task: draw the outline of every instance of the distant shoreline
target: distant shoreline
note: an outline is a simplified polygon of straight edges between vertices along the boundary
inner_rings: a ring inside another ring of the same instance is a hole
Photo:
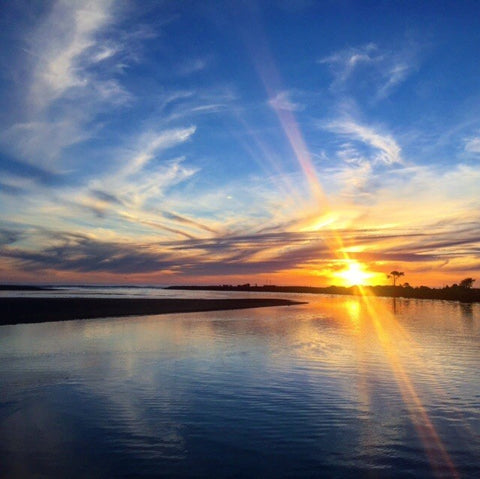
[[[183,290],[224,291],[255,292],[263,292],[309,294],[327,294],[360,296],[365,294],[371,296],[416,299],[447,300],[463,302],[467,303],[480,302],[480,289],[476,288],[465,289],[455,285],[450,287],[440,288],[431,288],[424,286],[417,287],[405,286],[365,286],[361,288],[357,286],[345,287],[338,286],[320,287],[296,286],[278,286],[272,285],[254,286],[246,284],[236,286],[231,285],[191,286],[171,286],[164,288],[170,290]]]
[[[43,291],[52,289],[54,288],[45,287],[41,286],[25,285],[7,284],[5,285],[0,285],[0,291]]]
[[[166,298],[158,299],[150,298],[146,299],[136,298],[43,298],[8,297],[0,299],[0,310],[2,314],[0,325],[7,325],[61,321],[114,317],[135,316],[227,310],[306,304],[301,302],[282,299],[270,298],[207,299],[170,299]]]

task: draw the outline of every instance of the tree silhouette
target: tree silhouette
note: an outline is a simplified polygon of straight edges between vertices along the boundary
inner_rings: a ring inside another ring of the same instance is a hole
[[[395,270],[388,275],[386,276],[389,278],[393,278],[393,285],[396,286],[396,282],[399,277],[404,276],[404,272],[400,272]]]
[[[475,281],[476,280],[470,277],[463,279],[458,286],[464,289],[471,289]]]

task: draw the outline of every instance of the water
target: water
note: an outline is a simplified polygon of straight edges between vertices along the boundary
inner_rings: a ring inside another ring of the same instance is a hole
[[[0,477],[370,477],[480,477],[480,305],[463,305],[451,302],[278,294],[274,296],[310,301],[308,305],[231,311],[61,322],[0,327]],[[201,297],[249,296],[245,293],[144,290],[101,290],[83,294]],[[55,295],[82,294],[77,291],[63,290]]]

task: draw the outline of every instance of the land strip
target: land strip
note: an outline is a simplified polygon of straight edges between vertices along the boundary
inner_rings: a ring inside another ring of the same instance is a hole
[[[415,287],[407,286],[388,286],[384,285],[374,286],[366,286],[360,287],[356,286],[346,287],[339,286],[319,287],[297,286],[283,286],[267,285],[259,286],[247,284],[236,285],[184,286],[170,286],[165,289],[180,290],[229,291],[254,292],[273,292],[279,294],[287,293],[341,295],[352,295],[361,296],[366,295],[373,296],[418,299],[428,299],[458,301],[467,303],[480,302],[480,288],[463,288],[457,285],[447,286],[443,288],[431,288],[424,286]]]
[[[126,316],[149,315],[227,310],[305,304],[301,302],[272,298],[205,299],[163,299],[117,298],[33,298],[7,297],[0,299],[0,311],[2,311],[0,325],[27,323],[38,323],[42,322]]]

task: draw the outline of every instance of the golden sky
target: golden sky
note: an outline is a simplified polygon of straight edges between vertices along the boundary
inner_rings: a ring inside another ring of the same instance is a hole
[[[405,23],[394,9],[346,12],[348,5],[303,5],[293,10],[275,3],[249,4],[213,11],[202,5],[167,2],[147,8],[141,1],[121,5],[106,0],[91,3],[54,1],[37,9],[6,7],[2,47],[4,64],[0,144],[0,282],[144,284],[246,283],[321,286],[358,283],[385,284],[392,269],[406,273],[400,280],[415,285],[444,286],[478,274],[480,267],[480,149],[479,54],[472,42],[480,27],[467,11],[442,13],[424,6]]]

